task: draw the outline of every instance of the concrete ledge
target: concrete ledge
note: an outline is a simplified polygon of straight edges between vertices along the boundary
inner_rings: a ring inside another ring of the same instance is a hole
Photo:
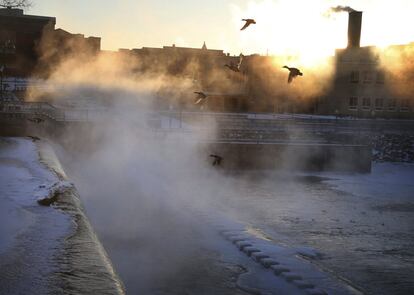
[[[311,289],[315,287],[315,285],[311,283],[305,281],[299,280],[293,280],[292,283],[296,286],[301,289]]]
[[[296,280],[301,280],[303,279],[302,276],[299,275],[295,273],[287,272],[283,272],[285,273],[281,273],[281,276],[285,278],[286,280],[286,281],[290,282]]]
[[[241,250],[244,252],[249,256],[253,255],[251,254],[257,252],[261,252],[260,250],[255,247],[251,246],[246,246],[248,247],[245,247]]]
[[[251,243],[244,241],[239,241],[241,242],[237,242],[235,243],[238,248],[238,249],[242,251],[245,247],[251,247],[252,245]]]
[[[270,269],[275,273],[273,274],[279,275],[286,272],[290,272],[290,269],[286,267],[278,265],[272,265],[271,267],[270,265]]]
[[[263,259],[265,258],[269,258],[269,256],[262,252],[254,252],[256,253],[252,253],[251,256],[255,261],[259,262]]]
[[[306,290],[306,294],[309,295],[328,295],[327,292],[324,291],[319,289],[314,288],[312,289]]]
[[[280,263],[275,260],[271,258],[264,258],[260,260],[260,263],[266,268],[268,268],[272,266],[273,265],[279,265]]]

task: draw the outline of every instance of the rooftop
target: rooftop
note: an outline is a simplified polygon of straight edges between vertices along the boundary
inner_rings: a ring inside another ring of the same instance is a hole
[[[0,17],[15,17],[28,19],[45,20],[49,21],[52,20],[56,23],[56,17],[42,16],[28,15],[23,13],[25,12],[21,9],[13,8],[0,8]]]

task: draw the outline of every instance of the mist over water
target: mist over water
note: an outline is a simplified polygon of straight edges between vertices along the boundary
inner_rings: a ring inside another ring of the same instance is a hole
[[[34,92],[29,94],[33,100],[52,99],[54,103],[65,105],[77,100],[86,100],[95,107],[105,107],[105,115],[90,123],[88,128],[68,130],[62,136],[59,156],[71,180],[75,183],[92,223],[126,286],[127,292],[134,293],[139,292],[154,294],[182,294],[183,290],[195,292],[198,280],[204,288],[203,276],[208,275],[196,265],[201,265],[214,270],[220,258],[212,249],[205,249],[205,242],[211,238],[211,230],[207,221],[223,214],[232,221],[244,218],[235,205],[237,196],[259,195],[262,188],[258,185],[259,192],[247,189],[253,183],[273,183],[274,174],[263,173],[254,179],[238,175],[234,177],[211,165],[210,151],[203,142],[207,137],[212,138],[217,131],[214,122],[202,126],[197,133],[169,133],[155,132],[148,127],[148,114],[160,108],[159,97],[172,104],[183,99],[190,105],[194,104],[193,90],[203,90],[203,83],[193,77],[174,75],[169,72],[176,65],[172,63],[154,65],[150,71],[138,71],[146,66],[139,60],[133,60],[126,56],[103,53],[97,56],[60,56],[56,67],[47,78],[50,83],[59,87],[52,93]],[[287,72],[281,68],[286,62],[290,66],[299,60],[294,56],[283,56],[252,65],[259,75],[262,70],[272,69],[268,82],[257,86],[270,93],[274,93],[287,102],[291,100],[307,101],[326,93],[331,85],[333,69],[331,60],[327,58],[324,63],[314,67],[305,68],[304,75],[299,82],[287,85]],[[223,68],[206,73],[208,82],[223,81],[220,90],[227,91],[235,89],[237,83],[228,78]],[[191,60],[181,66],[189,71],[197,72],[201,67],[197,60]],[[290,195],[276,186],[269,185],[272,196]],[[287,154],[282,160],[287,163],[295,162],[299,155]],[[289,136],[293,138],[303,136],[301,130],[291,130]],[[301,182],[288,176],[290,186],[295,187]],[[216,277],[222,276],[223,270],[218,266]],[[204,122],[196,120],[188,124],[200,125]],[[299,201],[296,210],[304,209]],[[298,192],[306,197],[305,188]],[[45,54],[46,62],[51,55]]]
[[[206,255],[202,250],[204,241],[209,239],[209,230],[204,217],[214,218],[217,209],[226,205],[226,196],[235,196],[235,182],[220,169],[212,166],[209,154],[217,152],[208,149],[203,141],[207,138],[213,138],[217,128],[212,120],[206,126],[204,121],[184,122],[201,126],[196,133],[156,133],[148,128],[147,114],[157,110],[160,90],[169,96],[163,98],[172,103],[182,98],[193,105],[193,91],[203,86],[200,81],[169,73],[174,63],[151,65],[151,71],[136,71],[144,66],[144,61],[132,59],[128,56],[103,53],[97,56],[86,55],[76,56],[70,55],[54,56],[51,44],[43,44],[45,62],[54,57],[56,67],[48,77],[49,84],[58,86],[50,93],[38,92],[28,93],[33,100],[52,99],[53,103],[63,105],[86,100],[96,108],[105,107],[105,115],[90,123],[88,128],[68,130],[61,137],[60,158],[80,193],[88,214],[104,245],[126,285],[127,290],[155,291],[160,281],[174,280],[184,271],[187,278],[193,271],[194,261]],[[274,69],[274,76],[270,78],[271,83],[263,85],[266,91],[275,91],[285,100],[294,99],[305,100],[323,91],[330,84],[330,79],[319,79],[316,71],[305,73],[306,79],[288,88],[286,80],[288,73],[282,68],[284,60],[275,58],[272,62],[261,63],[265,67]],[[233,80],[224,79],[227,73],[221,64],[219,69],[204,73],[207,81],[224,81],[219,89],[233,89]],[[191,60],[182,67],[197,72],[200,67],[197,60]],[[229,218],[237,219],[237,212],[231,210],[226,212]],[[40,77],[49,70],[39,67]],[[320,75],[327,78],[329,71]],[[53,42],[45,38],[46,43]]]
[[[202,259],[206,254],[201,253],[203,239],[208,239],[206,229],[201,220],[200,210],[207,212],[212,198],[224,183],[220,179],[220,173],[212,169],[208,155],[200,152],[200,142],[203,135],[196,135],[155,133],[148,129],[143,112],[143,104],[135,104],[134,99],[144,99],[140,94],[134,94],[133,100],[124,101],[111,108],[105,119],[94,123],[91,133],[101,135],[95,140],[87,132],[71,133],[66,134],[66,144],[60,151],[60,157],[71,179],[75,182],[90,218],[126,286],[127,291],[134,293],[138,291],[160,294],[172,286],[180,290],[180,284],[169,283],[187,277],[187,283],[192,281],[187,276],[198,275],[195,270],[196,260]],[[207,128],[206,132],[214,132],[214,128]],[[80,148],[70,149],[75,146]]]
[[[172,103],[177,98],[186,97],[193,102],[194,81],[185,77],[168,75],[169,64],[161,65],[144,74],[136,71],[142,64],[129,63],[126,57],[102,54],[88,59],[71,56],[63,56],[57,68],[51,74],[48,81],[53,85],[58,85],[58,90],[51,93],[31,93],[32,100],[41,100],[46,96],[53,99],[53,103],[67,105],[79,98],[88,100],[95,108],[105,107],[105,114],[84,129],[68,130],[62,137],[59,155],[71,179],[75,182],[90,218],[128,291],[134,293],[138,291],[154,294],[166,292],[169,287],[177,288],[176,294],[187,288],[184,283],[166,283],[185,277],[186,285],[202,277],[195,261],[204,260],[207,251],[202,251],[202,240],[208,238],[205,225],[200,219],[200,211],[206,211],[212,198],[225,184],[220,179],[220,173],[212,169],[208,153],[201,152],[204,147],[200,142],[207,136],[212,136],[215,132],[214,123],[203,127],[201,134],[159,133],[152,131],[147,124],[148,114],[160,107],[157,103],[159,90],[167,92]],[[195,63],[191,62],[186,67],[197,67]],[[196,125],[202,122],[191,122]],[[217,78],[212,71],[211,76]]]

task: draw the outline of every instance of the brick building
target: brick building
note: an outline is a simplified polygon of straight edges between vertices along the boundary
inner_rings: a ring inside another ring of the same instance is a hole
[[[26,76],[33,71],[38,59],[38,55],[36,49],[41,39],[42,35],[45,30],[53,30],[56,22],[56,18],[52,17],[25,15],[21,9],[1,8],[0,11],[0,63],[5,66],[5,75],[16,76]]]
[[[42,57],[46,55],[52,59],[47,62],[59,59],[55,55],[77,48],[90,51],[96,53],[100,51],[100,38],[92,37],[86,38],[80,34],[72,34],[60,29],[55,29],[56,21],[56,17],[38,16],[24,14],[22,9],[10,8],[0,8],[0,64],[5,66],[4,76],[27,77],[32,75],[35,71]],[[53,51],[48,50],[53,47]]]

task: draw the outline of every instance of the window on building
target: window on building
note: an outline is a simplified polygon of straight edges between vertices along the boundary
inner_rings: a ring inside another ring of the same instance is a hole
[[[379,71],[377,72],[376,83],[379,84],[384,84],[385,79],[385,75],[384,72]]]
[[[382,98],[379,98],[375,99],[375,109],[378,110],[382,110],[383,108],[383,100]]]
[[[358,98],[356,97],[350,97],[349,102],[349,109],[354,110],[356,110],[358,105]]]
[[[362,109],[366,110],[370,110],[371,108],[371,98],[367,97],[364,97],[362,103]]]
[[[390,111],[394,111],[396,107],[396,100],[394,99],[390,99],[388,102],[388,110]]]
[[[372,72],[368,71],[364,71],[363,74],[363,83],[371,83],[372,81]]]
[[[351,83],[359,83],[359,71],[352,71],[351,74],[350,79]]]
[[[15,54],[16,48],[16,33],[11,31],[5,30],[0,30],[0,46],[3,53],[11,54]]]
[[[407,99],[405,99],[401,101],[400,111],[406,112],[409,111],[409,100]]]

